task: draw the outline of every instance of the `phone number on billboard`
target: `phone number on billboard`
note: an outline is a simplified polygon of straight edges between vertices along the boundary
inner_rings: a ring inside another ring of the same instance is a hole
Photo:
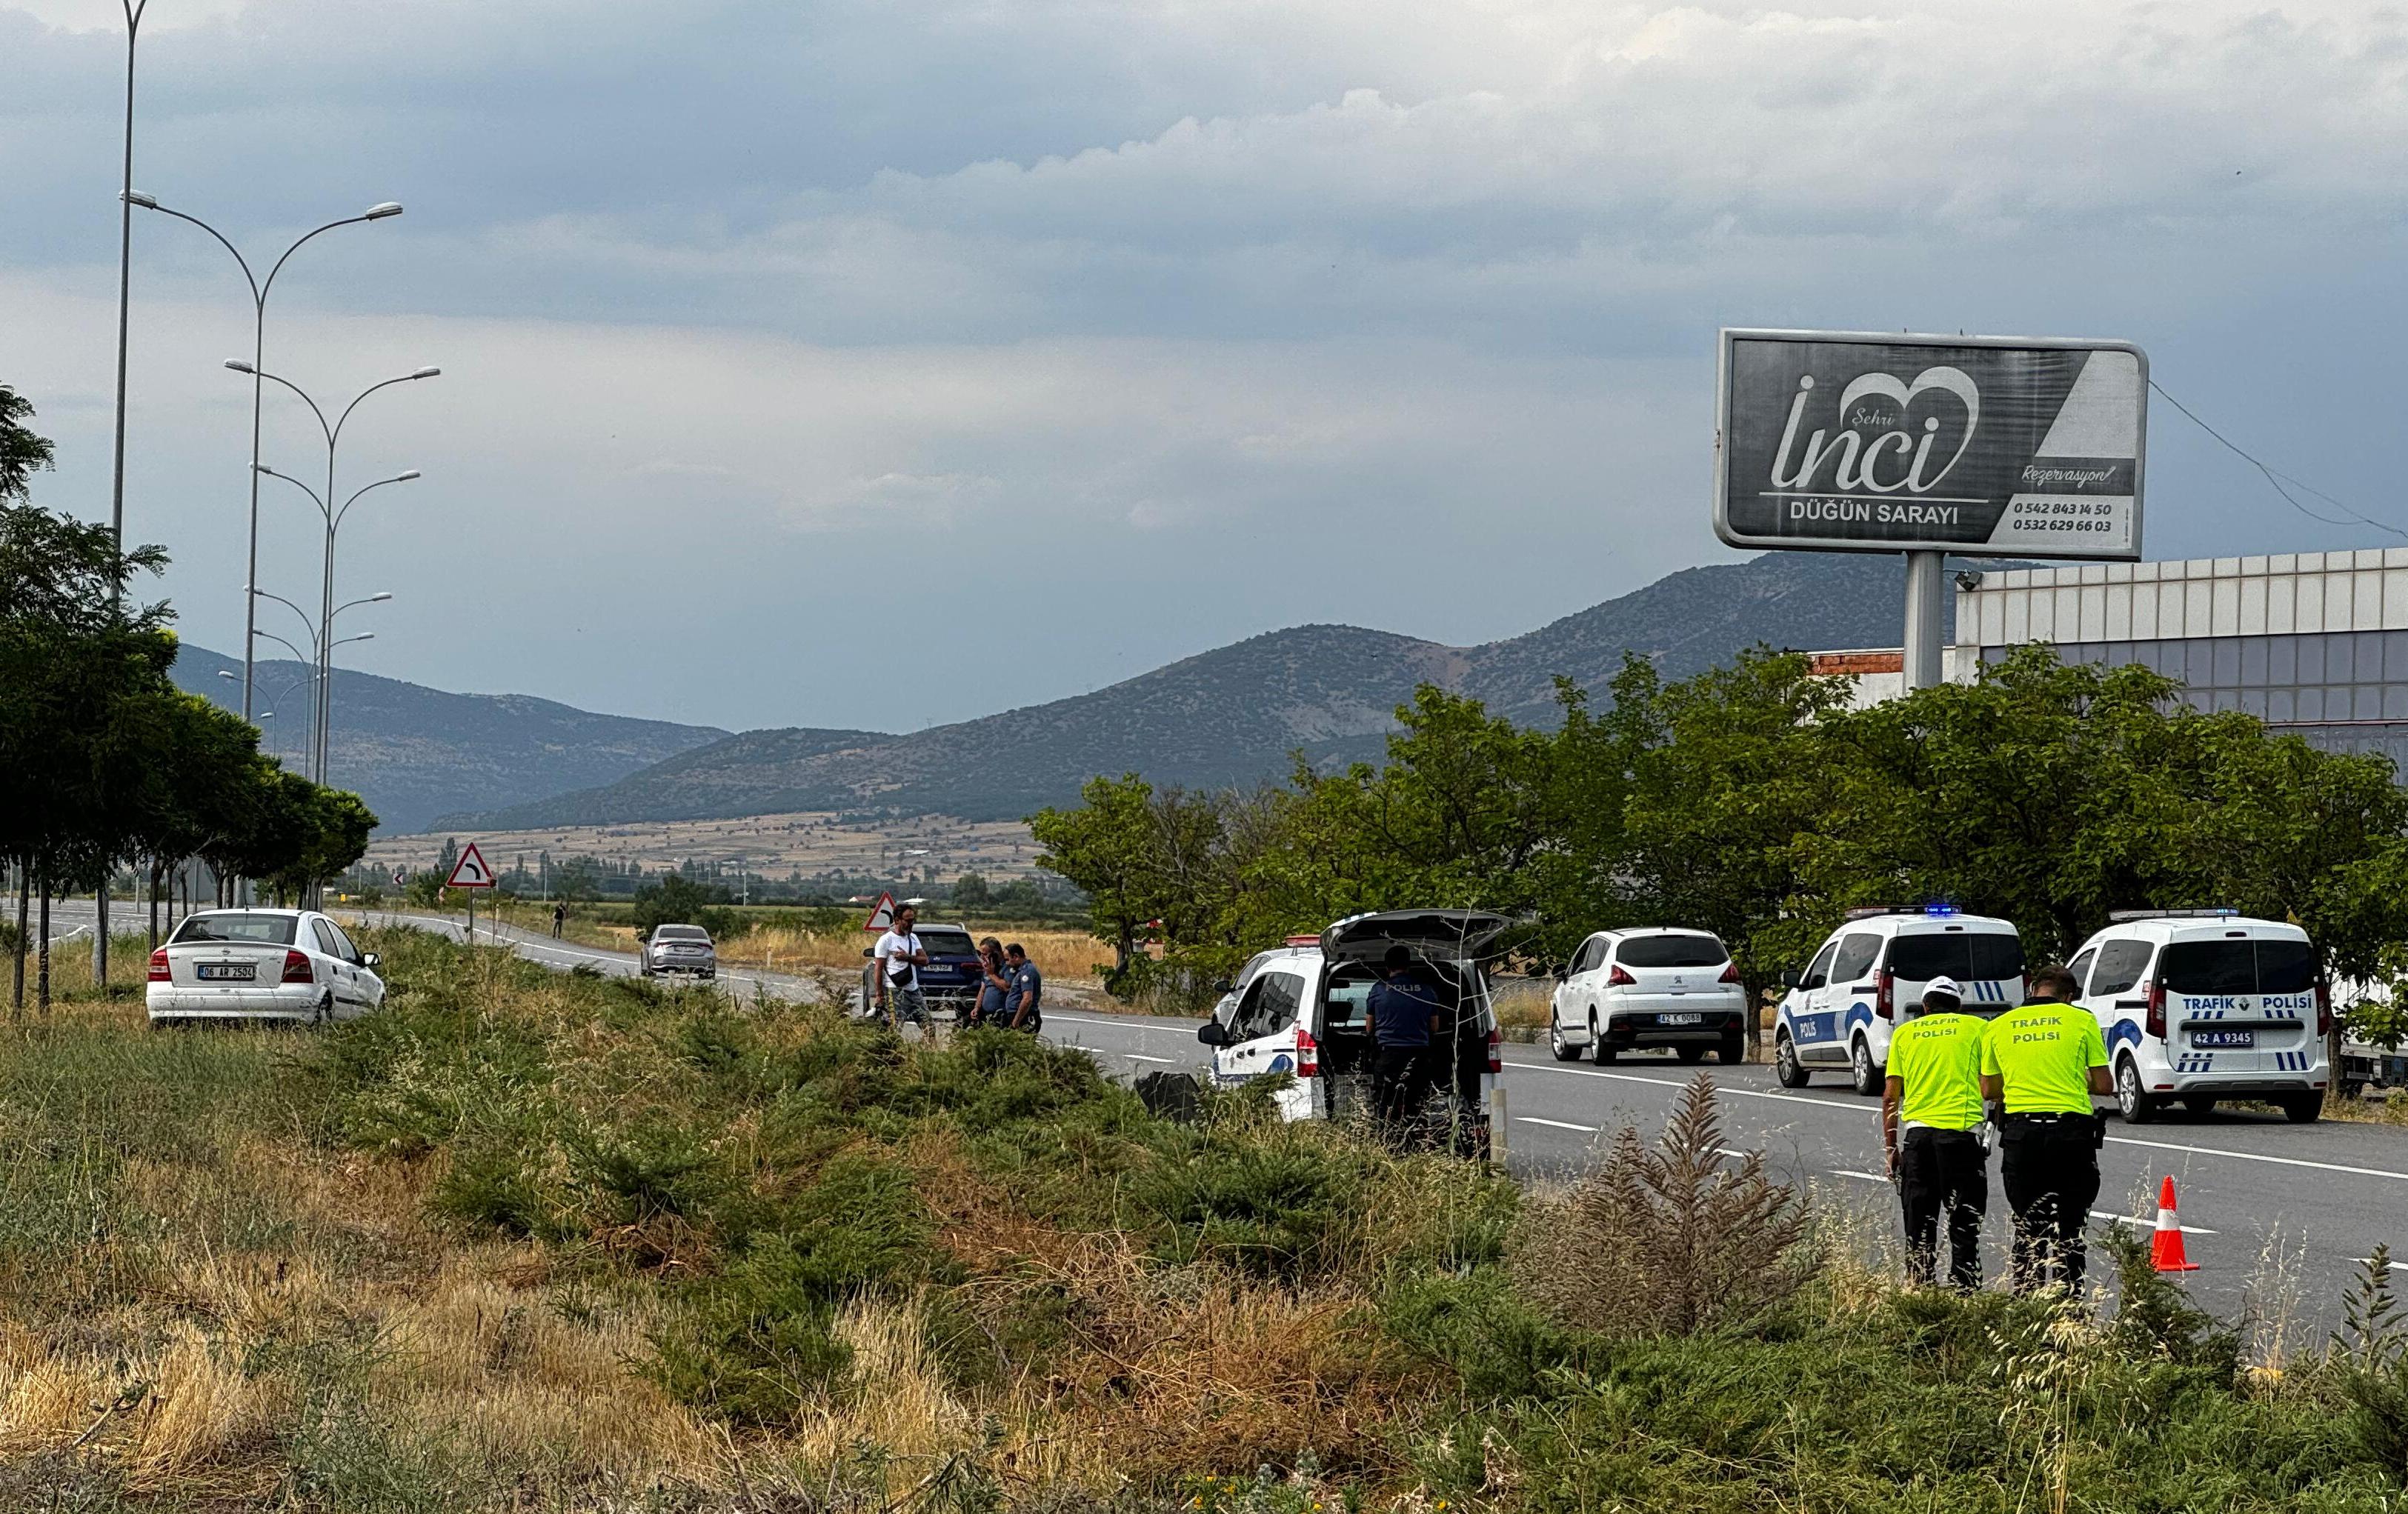
[[[2019,502],[2013,507],[2017,529],[2028,532],[2112,534],[2119,528],[2114,507],[2100,502],[2069,501],[2047,501],[2043,502]]]

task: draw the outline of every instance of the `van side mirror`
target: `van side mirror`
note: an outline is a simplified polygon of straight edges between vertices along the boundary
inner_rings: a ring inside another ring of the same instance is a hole
[[[1802,974],[1796,970],[1785,970],[1780,976],[1780,980],[1784,989],[1795,990],[1802,985]]]
[[[1219,1048],[1229,1044],[1228,1029],[1216,1020],[1208,1020],[1197,1028],[1197,1039],[1204,1045]]]
[[[874,948],[864,948],[861,953],[864,959],[870,959],[874,957],[875,953]]]
[[[365,954],[360,960],[359,965],[371,970],[380,966],[380,954],[372,951]]]
[[[1219,995],[1226,995],[1235,991],[1235,985],[1233,980],[1224,979],[1215,983],[1211,991]]]

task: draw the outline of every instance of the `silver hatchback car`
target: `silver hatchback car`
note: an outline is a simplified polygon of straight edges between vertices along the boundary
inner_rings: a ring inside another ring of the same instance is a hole
[[[672,972],[690,974],[705,979],[716,978],[716,950],[707,930],[693,924],[665,924],[656,926],[638,949],[639,972],[646,978]]]

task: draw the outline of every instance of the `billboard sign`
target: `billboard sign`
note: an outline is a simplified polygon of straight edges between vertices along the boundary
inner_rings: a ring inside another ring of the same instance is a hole
[[[2145,354],[2127,342],[1724,329],[1720,341],[1714,527],[1732,547],[1872,551],[1944,550],[2060,558],[2137,560],[2141,554],[2141,509],[2148,373]]]

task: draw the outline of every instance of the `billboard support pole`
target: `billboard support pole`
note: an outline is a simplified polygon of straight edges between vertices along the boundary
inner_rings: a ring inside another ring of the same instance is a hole
[[[1942,607],[1943,553],[1937,550],[1906,551],[1905,614],[1903,643],[1903,684],[1907,691],[1934,687],[1944,681]]]

